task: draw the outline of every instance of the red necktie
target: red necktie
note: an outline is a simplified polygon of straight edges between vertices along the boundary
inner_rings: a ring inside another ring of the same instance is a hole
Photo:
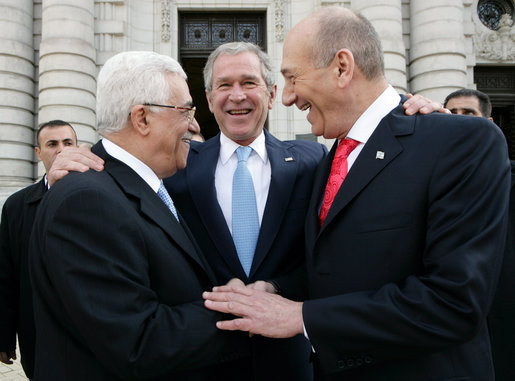
[[[334,199],[340,187],[348,172],[348,165],[347,158],[349,155],[359,143],[358,141],[350,139],[342,139],[337,147],[334,158],[332,163],[331,170],[326,187],[322,206],[321,208],[319,217],[320,221],[320,226],[322,226]]]

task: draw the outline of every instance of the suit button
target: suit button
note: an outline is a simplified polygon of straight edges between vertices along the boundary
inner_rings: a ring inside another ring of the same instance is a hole
[[[369,356],[365,356],[364,359],[365,363],[368,364],[372,363],[372,358]]]
[[[345,367],[345,361],[343,360],[338,360],[337,363],[337,367],[341,369],[344,369]]]
[[[350,369],[351,368],[354,366],[354,360],[352,359],[348,359],[347,361],[347,365]]]

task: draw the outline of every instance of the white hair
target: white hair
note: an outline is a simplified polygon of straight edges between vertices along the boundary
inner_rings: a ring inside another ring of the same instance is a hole
[[[166,73],[174,73],[185,79],[187,78],[185,72],[177,61],[170,57],[149,51],[131,51],[117,54],[106,61],[98,76],[97,83],[96,109],[97,127],[100,134],[117,132],[124,128],[133,106],[146,103],[166,103],[173,95],[173,91],[170,87],[166,78]]]

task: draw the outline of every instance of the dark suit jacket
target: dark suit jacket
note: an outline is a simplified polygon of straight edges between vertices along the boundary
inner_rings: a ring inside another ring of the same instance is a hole
[[[304,256],[304,229],[303,224],[309,200],[315,167],[326,154],[325,147],[317,143],[305,141],[280,141],[265,131],[266,147],[271,165],[271,182],[260,232],[252,266],[248,280],[242,268],[229,230],[217,200],[214,177],[220,149],[219,135],[204,143],[192,144],[188,159],[187,167],[171,178],[164,181],[179,211],[192,228],[197,241],[220,281],[224,283],[233,278],[239,278],[249,283],[259,280],[279,279],[300,265]],[[227,370],[227,378],[234,380],[252,379],[261,380],[297,380],[310,379],[312,371],[308,363],[310,348],[302,335],[291,339],[277,340],[255,337],[251,338],[252,352],[252,360]]]
[[[515,368],[514,364],[515,358],[515,161],[511,161],[511,191],[509,209],[509,216],[508,231],[504,258],[499,282],[493,304],[488,318],[496,379],[496,381],[511,381],[515,380]]]
[[[105,160],[105,170],[101,172],[71,173],[49,190],[38,211],[31,241],[29,266],[33,287],[35,318],[37,331],[35,381],[77,380],[212,380],[215,375],[208,365],[233,359],[245,347],[238,345],[245,335],[229,335],[217,329],[214,323],[224,317],[204,308],[200,293],[218,282],[192,239],[186,224],[180,225],[154,191],[129,167],[108,155],[99,142],[92,151]]]
[[[16,346],[16,333],[18,335],[21,357],[21,363],[27,377],[31,378],[33,374],[35,337],[31,288],[28,272],[28,244],[37,208],[47,189],[43,178],[42,180],[15,193],[8,198],[3,206],[0,230],[0,304],[2,312],[0,316],[0,351],[14,350]]]
[[[316,352],[316,370],[326,374],[319,379],[382,381],[494,380],[486,318],[497,283],[505,241],[509,182],[509,164],[504,137],[498,128],[483,118],[439,114],[406,116],[400,104],[382,120],[362,150],[337,194],[323,226],[319,230],[317,212],[330,169],[335,147],[317,172],[306,224],[307,259],[310,299],[303,304],[303,316],[307,333]],[[376,158],[378,150],[384,152],[384,159]]]

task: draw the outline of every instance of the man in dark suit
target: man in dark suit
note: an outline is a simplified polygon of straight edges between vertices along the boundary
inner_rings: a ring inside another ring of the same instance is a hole
[[[150,52],[124,52],[109,59],[102,68],[97,81],[97,123],[102,139],[92,150],[104,160],[104,172],[71,173],[53,186],[41,204],[36,217],[30,248],[29,267],[33,284],[36,328],[36,358],[34,379],[38,381],[71,380],[210,380],[216,378],[216,364],[236,358],[245,350],[240,336],[220,334],[214,324],[219,315],[204,309],[200,292],[218,282],[192,237],[187,225],[175,208],[161,181],[185,166],[191,137],[198,129],[184,71],[173,58]]]
[[[216,323],[220,329],[238,329],[271,337],[288,337],[304,332],[313,347],[316,378],[322,380],[410,381],[439,380],[494,380],[486,320],[499,274],[506,231],[506,214],[509,184],[509,165],[504,137],[487,119],[437,114],[406,116],[401,105],[403,99],[386,83],[379,38],[368,20],[344,8],[328,6],[294,26],[285,40],[281,70],[286,82],[282,99],[284,104],[309,111],[307,118],[314,134],[339,139],[317,171],[306,222],[306,265],[310,300],[298,303],[273,294],[237,286],[221,286],[205,294],[207,308],[234,313],[242,318]]]
[[[273,106],[277,89],[274,81],[269,57],[257,45],[241,42],[223,44],[211,53],[204,70],[205,87],[210,109],[214,114],[221,131],[218,135],[204,143],[191,145],[187,167],[164,181],[180,212],[190,226],[195,226],[194,236],[222,284],[236,277],[252,287],[264,285],[260,280],[276,280],[298,267],[304,259],[304,228],[302,222],[306,214],[315,168],[328,151],[320,143],[306,141],[280,141],[263,129],[269,111]],[[293,338],[276,340],[257,336],[250,338],[251,357],[241,360],[239,364],[226,369],[226,380],[312,380],[312,370],[309,360],[310,346],[302,334]],[[241,264],[233,238],[231,197],[233,177],[237,160],[236,148],[249,145],[252,149],[247,164],[252,175],[259,214],[259,235],[253,251],[253,260],[247,274]]]
[[[13,194],[6,201],[3,207],[0,228],[0,305],[3,311],[0,315],[0,361],[6,364],[12,364],[11,359],[16,359],[16,337],[17,333],[20,347],[21,361],[26,376],[30,379],[33,375],[35,338],[31,287],[28,272],[28,243],[37,208],[48,187],[46,174],[40,181]],[[53,120],[41,125],[37,132],[35,151],[38,159],[42,161],[46,171],[50,168],[57,154],[61,152],[64,147],[77,145],[76,133],[70,124],[61,120]]]

